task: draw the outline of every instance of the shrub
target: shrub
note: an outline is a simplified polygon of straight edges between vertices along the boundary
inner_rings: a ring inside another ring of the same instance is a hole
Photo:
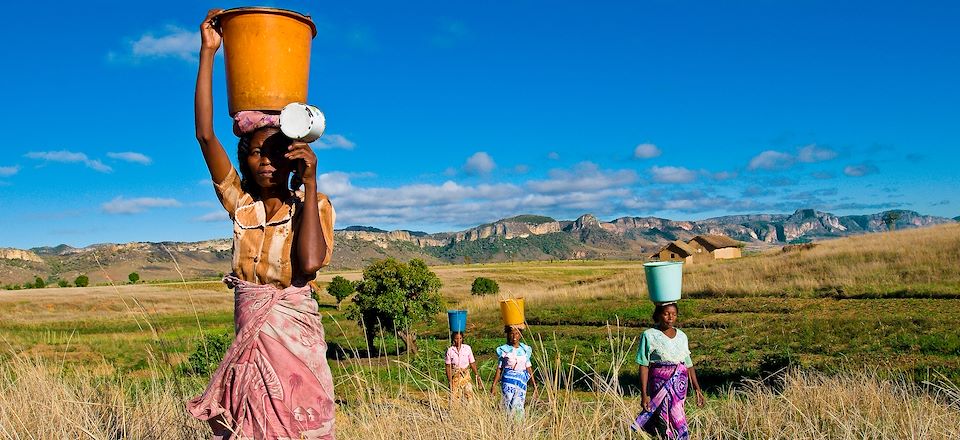
[[[59,280],[58,283],[57,283],[59,287],[64,288],[69,287],[69,282],[65,280]]]
[[[140,279],[140,275],[136,272],[131,272],[128,276],[128,278],[131,284],[136,284]]]
[[[327,287],[326,286],[327,293],[334,297],[336,300],[337,309],[340,310],[342,300],[355,293],[355,283],[348,280],[341,276],[335,276]]]
[[[478,277],[472,282],[471,291],[472,295],[489,295],[499,293],[499,286],[497,282],[491,279],[483,277]]]
[[[37,276],[35,279],[33,286],[35,288],[42,288],[46,287],[46,283],[45,282],[41,277]]]
[[[89,279],[87,275],[82,274],[75,278],[74,285],[77,287],[87,287],[89,284]]]
[[[185,373],[203,376],[211,375],[216,369],[223,358],[233,339],[233,334],[229,332],[213,332],[205,334],[203,338],[188,358],[186,364],[182,366]]]
[[[374,346],[374,336],[378,329],[389,333],[396,332],[409,353],[417,353],[416,332],[413,328],[414,323],[430,321],[441,309],[440,288],[442,284],[437,275],[430,270],[422,260],[415,259],[406,264],[390,258],[374,262],[364,270],[362,280],[356,284],[357,293],[353,298],[353,303],[348,309],[348,318],[357,320],[358,324],[365,326],[367,341],[372,350]]]

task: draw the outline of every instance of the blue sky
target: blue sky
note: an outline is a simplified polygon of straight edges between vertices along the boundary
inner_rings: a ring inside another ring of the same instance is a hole
[[[358,224],[431,231],[456,230],[524,212],[570,219],[589,212],[605,220],[627,215],[693,219],[739,213],[787,213],[806,206],[845,215],[900,208],[949,217],[960,215],[960,81],[960,4],[949,2],[740,1],[736,2],[641,1],[617,2],[324,2],[291,1],[268,4],[312,14],[320,31],[313,44],[309,101],[325,110],[329,127],[318,147],[321,189],[330,195],[338,212],[337,228]],[[193,135],[192,104],[199,37],[195,31],[209,6],[234,7],[241,3],[161,2],[40,2],[6,5],[9,21],[0,31],[6,45],[2,118],[8,122],[0,162],[0,196],[6,211],[0,218],[2,247],[164,240],[187,241],[229,236],[230,226],[216,200]],[[235,143],[227,111],[221,58],[214,77],[217,133],[231,152]]]

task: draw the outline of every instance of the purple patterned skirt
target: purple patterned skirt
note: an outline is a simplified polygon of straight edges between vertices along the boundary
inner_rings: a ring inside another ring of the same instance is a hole
[[[651,395],[651,411],[644,410],[636,419],[631,427],[635,430],[641,430],[656,436],[664,436],[672,440],[687,440],[689,436],[684,408],[684,404],[687,391],[688,376],[686,366],[682,363],[657,362],[649,364],[650,387],[655,391]]]

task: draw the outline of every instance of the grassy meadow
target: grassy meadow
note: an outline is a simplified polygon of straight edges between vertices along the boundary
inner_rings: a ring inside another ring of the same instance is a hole
[[[939,227],[860,236],[822,242],[812,249],[786,253],[776,250],[743,258],[685,267],[680,322],[690,339],[698,374],[711,397],[708,407],[687,412],[696,438],[960,438],[960,228],[960,224]],[[335,307],[332,296],[319,295],[339,401],[338,428],[342,438],[500,438],[503,432],[537,438],[641,438],[626,428],[638,410],[636,365],[632,362],[638,336],[649,323],[652,306],[646,299],[641,262],[559,261],[436,266],[447,307],[469,310],[467,343],[474,347],[485,384],[489,385],[495,363],[494,348],[504,342],[496,296],[474,297],[468,292],[473,279],[481,275],[498,281],[502,296],[524,296],[527,303],[527,341],[539,351],[534,366],[545,380],[523,423],[511,424],[502,416],[489,396],[450,412],[444,392],[442,356],[448,342],[445,315],[419,327],[420,354],[398,353],[399,341],[390,334],[377,339],[384,356],[367,358],[362,330]],[[208,336],[232,333],[232,294],[217,281],[197,281],[134,285],[0,292],[0,438],[206,438],[202,425],[184,416],[182,401],[202,391],[206,376],[183,373],[190,357]],[[321,285],[336,275],[358,280],[360,272],[322,272]]]

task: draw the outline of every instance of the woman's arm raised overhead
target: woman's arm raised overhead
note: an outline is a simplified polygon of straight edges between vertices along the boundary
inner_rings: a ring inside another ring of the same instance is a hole
[[[200,61],[195,92],[195,117],[196,135],[213,181],[218,183],[225,179],[232,168],[230,160],[214,131],[213,124],[212,74],[214,57],[221,44],[222,38],[214,26],[214,19],[223,9],[211,9],[200,26],[202,40],[200,52]]]

